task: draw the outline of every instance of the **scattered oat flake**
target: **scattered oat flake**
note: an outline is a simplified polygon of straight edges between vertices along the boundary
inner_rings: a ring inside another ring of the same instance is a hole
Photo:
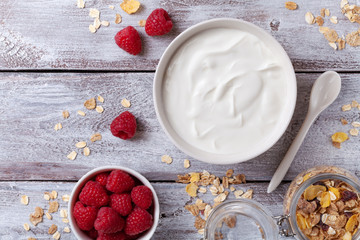
[[[328,30],[323,33],[324,37],[330,42],[334,42],[338,39],[338,35],[336,31],[334,29],[330,29],[330,27]]]
[[[27,195],[22,195],[21,198],[21,203],[24,205],[28,205],[29,201],[29,199]]]
[[[140,7],[140,2],[139,2],[135,0],[123,0],[123,3],[120,4],[120,6],[125,12],[129,14],[133,14],[133,13],[137,12]]]
[[[70,118],[69,117],[70,115],[68,111],[66,110],[65,109],[62,113],[64,119]]]
[[[296,3],[291,1],[287,1],[286,3],[285,1],[285,7],[290,10],[296,10],[297,8],[297,4]]]
[[[54,130],[58,131],[58,130],[62,129],[62,124],[61,123],[57,123],[54,127]]]
[[[253,194],[253,190],[251,189],[247,190],[241,197],[243,198],[252,199]]]
[[[52,237],[54,238],[52,239],[59,240],[61,236],[61,235],[58,231],[54,233]]]
[[[311,25],[315,23],[315,19],[312,13],[311,12],[307,12],[305,15],[305,21],[309,24]]]
[[[187,192],[189,196],[194,197],[198,196],[197,195],[197,191],[198,187],[195,183],[191,183],[187,185],[186,188],[186,192]]]
[[[98,95],[97,99],[99,102],[104,103],[104,98],[102,96]]]
[[[87,146],[85,145],[87,145],[85,141],[81,141],[79,142],[78,142],[74,145],[78,148],[83,148]]]
[[[342,132],[336,132],[336,133],[331,136],[333,137],[331,137],[333,142],[341,143],[347,140],[348,139],[348,135],[346,133]]]
[[[107,27],[111,24],[110,23],[109,21],[101,21],[101,25]]]
[[[53,213],[58,211],[59,203],[56,201],[52,201],[50,202],[49,203],[49,207],[48,211],[49,213]]]
[[[345,48],[345,40],[341,38],[339,38],[338,41],[338,49],[341,50]]]
[[[85,156],[89,156],[90,155],[90,151],[89,147],[85,147],[83,150],[84,157]]]
[[[321,16],[317,16],[315,19],[315,22],[319,25],[317,26],[322,26],[324,24],[324,20]]]
[[[222,193],[218,195],[214,200],[215,203],[219,202],[223,202],[226,198],[228,196],[224,193]]]
[[[342,111],[347,111],[351,110],[351,105],[349,104],[345,105],[342,106]]]
[[[337,50],[337,46],[336,43],[332,42],[327,43],[335,50]]]
[[[101,22],[99,18],[95,18],[94,21],[94,23],[93,24],[96,29],[99,29],[101,25]]]
[[[50,194],[47,192],[45,192],[43,197],[44,197],[45,200],[49,201],[50,199]]]
[[[105,110],[104,109],[102,106],[97,106],[96,108],[96,112],[101,113]]]
[[[70,198],[70,196],[66,194],[67,195],[63,195],[62,198],[62,199],[64,202],[68,202]]]
[[[70,223],[69,222],[68,218],[64,218],[63,217],[62,222],[66,223]]]
[[[323,17],[325,17],[325,8],[322,8],[320,11],[320,15]]]
[[[132,105],[131,104],[130,101],[125,98],[123,100],[122,98],[121,104],[123,107],[128,108]]]
[[[139,23],[140,28],[141,27],[145,27],[146,21],[147,20],[140,20]]]
[[[164,155],[161,157],[161,161],[168,164],[171,164],[173,160],[172,159],[169,155]]]
[[[60,216],[63,218],[67,218],[68,216],[67,210],[65,209],[61,209],[60,212]]]
[[[353,47],[358,46],[360,45],[360,39],[359,32],[357,31],[353,31],[355,32],[352,32],[346,35],[346,43]]]
[[[357,101],[353,100],[351,104],[351,107],[355,108],[359,106],[359,103]]]
[[[84,106],[89,110],[95,109],[96,105],[96,101],[95,98],[90,98],[92,99],[89,99],[84,102]]]
[[[52,217],[50,213],[46,212],[45,215],[47,219],[52,220]]]
[[[93,24],[90,24],[89,27],[89,31],[92,33],[96,33],[97,29],[96,28]]]
[[[319,32],[323,34],[328,31],[330,30],[328,29],[330,28],[321,26],[320,28],[319,26]]]
[[[86,113],[80,110],[78,110],[77,113],[82,116],[85,116],[86,114]]]
[[[71,152],[71,153],[67,155],[67,158],[71,160],[75,160],[75,159],[77,155],[78,154],[74,151]]]
[[[190,167],[190,161],[187,159],[185,159],[184,162],[184,168],[186,168],[186,169]]]
[[[329,9],[325,9],[325,14],[326,16],[330,16],[330,10]]]
[[[58,227],[54,224],[53,224],[49,227],[48,232],[48,234],[52,235],[57,231]]]
[[[30,229],[30,227],[28,223],[24,223],[26,224],[23,224],[24,229],[27,231],[31,230]]]
[[[340,120],[342,124],[343,125],[347,125],[348,123],[348,121],[346,119],[342,118]],[[355,126],[354,125],[354,127],[355,127]]]
[[[65,227],[63,231],[66,233],[70,233],[71,232],[69,227]]]
[[[333,146],[339,149],[341,148],[341,143],[336,142],[332,142]]]
[[[241,195],[245,192],[241,190],[237,190],[233,192],[235,193],[234,194],[236,198],[241,198]]]
[[[122,19],[121,15],[120,14],[116,14],[115,23],[116,24],[117,24],[121,23]]]
[[[58,195],[58,194],[54,189],[50,194],[51,199],[56,199]]]
[[[352,124],[351,125],[356,128],[356,127],[360,127],[360,122],[352,122]]]
[[[199,209],[197,205],[193,204],[191,205],[186,205],[185,208],[187,210],[194,216],[198,216],[199,214]]]
[[[354,136],[358,136],[359,132],[359,130],[355,128],[349,130],[350,135]]]
[[[93,18],[100,18],[100,11],[94,8],[90,8],[89,12],[89,16]]]
[[[92,143],[93,142],[98,141],[102,139],[102,135],[100,133],[96,133],[92,135],[90,139]]]
[[[77,0],[77,7],[81,9],[84,8],[85,8],[85,4],[84,0]]]
[[[336,16],[332,16],[330,19],[330,20],[333,24],[337,24],[338,22],[338,20]]]
[[[111,5],[109,5],[109,8],[113,10],[115,9],[115,6]]]
[[[207,191],[207,189],[203,187],[200,187],[198,191],[200,193],[205,194]]]

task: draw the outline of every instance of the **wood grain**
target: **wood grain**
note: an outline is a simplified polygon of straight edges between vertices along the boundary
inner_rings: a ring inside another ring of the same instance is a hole
[[[238,173],[245,173],[249,181],[269,181],[298,131],[307,111],[310,90],[314,80],[321,74],[297,74],[298,94],[297,104],[293,118],[284,135],[271,149],[253,160],[243,163],[225,166],[207,164],[193,159],[178,150],[166,136],[158,123],[152,101],[152,85],[153,73],[46,73],[0,73],[0,94],[2,101],[0,108],[0,131],[2,135],[0,139],[0,180],[77,180],[88,171],[96,167],[108,165],[122,165],[139,171],[152,181],[174,181],[177,175],[191,171],[207,170],[221,177],[231,167]],[[360,176],[360,167],[358,163],[359,147],[359,137],[352,137],[342,145],[342,149],[337,149],[332,146],[330,136],[337,131],[350,131],[351,125],[342,126],[339,118],[344,117],[350,122],[359,120],[359,109],[348,112],[341,112],[341,106],[357,99],[360,103],[358,82],[359,74],[341,74],[343,84],[339,98],[327,109],[319,117],[311,128],[285,179],[290,181],[300,172],[313,166],[322,164],[342,166]],[[120,105],[121,99],[126,97],[133,103],[129,110],[137,117],[138,125],[137,133],[132,140],[126,141],[113,137],[109,130],[110,123],[119,113],[127,110]],[[87,110],[82,106],[85,100],[99,94],[105,98],[103,114]],[[74,144],[79,141],[87,141],[91,150],[90,156],[86,157],[81,154],[73,161],[66,158],[67,154],[76,149]],[[92,143],[88,140],[94,132],[101,132],[104,140]],[[163,154],[169,154],[174,160],[171,165],[163,164],[160,159]],[[191,169],[183,169],[183,161],[187,157],[191,162]],[[70,119],[63,120],[61,112],[69,109]],[[60,121],[64,128],[56,132],[53,128]],[[84,110],[88,114],[84,117],[76,114],[76,110]]]
[[[358,23],[351,23],[341,13],[339,1],[325,0],[320,4],[316,1],[297,0],[299,7],[296,11],[287,10],[284,6],[284,1],[280,0],[269,1],[257,0],[252,1],[208,0],[193,1],[189,0],[176,1],[172,0],[161,0],[155,1],[143,0],[141,10],[136,14],[128,15],[120,9],[118,2],[108,0],[98,1],[86,1],[86,9],[77,9],[75,0],[52,1],[44,0],[31,0],[25,1],[1,0],[0,5],[0,70],[39,69],[48,70],[52,69],[77,70],[155,70],[158,61],[165,49],[173,39],[188,27],[206,20],[225,17],[242,19],[253,23],[264,29],[276,38],[286,50],[291,59],[296,71],[322,71],[330,69],[342,71],[359,71],[360,53],[358,48],[348,47],[342,51],[334,51],[319,32],[316,24],[311,26],[305,22],[304,18],[306,11],[311,11],[317,17],[320,13],[320,9],[324,7],[331,9],[331,15],[337,16],[339,20],[338,25],[333,24],[326,18],[325,25],[336,29],[340,36],[358,29]],[[148,37],[143,28],[138,26],[138,21],[147,18],[151,11],[160,7],[167,9],[174,23],[174,28],[168,35],[157,37]],[[128,25],[135,26],[140,33],[143,43],[143,52],[138,56],[132,56],[119,49],[115,44],[113,38],[117,32]],[[111,21],[110,27],[101,27],[96,34],[91,34],[87,28],[92,21],[88,14],[90,8],[98,8],[101,12],[101,19]],[[114,22],[116,12],[123,16],[123,22],[117,26]],[[109,4],[116,5],[115,11],[108,8]]]
[[[54,220],[49,220],[45,218],[43,223],[39,223],[38,227],[33,227],[29,221],[29,216],[34,210],[37,205],[44,208],[46,213],[48,206],[48,202],[42,198],[45,191],[57,190],[59,197],[60,209],[67,208],[67,204],[61,200],[61,196],[65,194],[70,194],[75,183],[51,182],[0,182],[0,209],[2,213],[2,218],[0,218],[0,239],[27,239],[27,237],[35,237],[38,239],[49,239],[47,231],[51,224],[57,225],[62,235],[61,239],[71,240],[76,239],[72,234],[62,232],[63,228],[69,225],[62,222],[59,212],[52,214]],[[152,239],[157,240],[167,239],[171,234],[171,238],[176,240],[185,239],[200,239],[201,237],[193,226],[195,218],[184,208],[185,204],[190,203],[195,203],[195,200],[189,197],[184,190],[184,185],[167,183],[152,183],[155,189],[159,198],[161,208],[160,211],[160,221],[157,229]],[[270,195],[266,193],[266,184],[261,183],[255,184],[246,184],[238,186],[235,188],[245,190],[250,188],[254,190],[254,200],[260,202],[274,214],[274,216],[282,214],[282,207],[283,197],[289,184],[282,184],[274,193]],[[28,195],[30,200],[28,207],[21,204],[20,199],[21,195]],[[213,204],[212,200],[214,197],[209,193],[200,196],[205,202]],[[31,230],[27,233],[23,228],[23,223],[29,223]],[[233,194],[230,194],[228,199],[234,199]],[[252,235],[244,229],[242,233]]]

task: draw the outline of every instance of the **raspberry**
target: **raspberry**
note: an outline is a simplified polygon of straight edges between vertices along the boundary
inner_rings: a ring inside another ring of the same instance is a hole
[[[113,170],[109,175],[106,187],[109,191],[116,193],[121,193],[129,191],[131,191],[135,184],[134,180],[133,179],[130,175],[125,172],[121,170]]]
[[[75,204],[73,211],[73,214],[77,224],[80,229],[85,231],[93,229],[95,220],[97,216],[98,211],[97,208],[93,207],[90,206],[86,207],[79,201]]]
[[[100,234],[98,238],[96,239],[99,240],[124,240],[128,239],[126,234],[124,232],[110,233],[112,234],[100,232]]]
[[[136,131],[136,120],[134,116],[129,112],[125,111],[115,118],[111,124],[110,127],[112,134],[116,137],[118,137],[124,140],[129,139],[133,137]]]
[[[128,26],[117,33],[115,37],[115,41],[118,46],[127,52],[133,55],[136,55],[140,53],[142,48],[140,35],[139,34],[136,29],[131,26]]]
[[[94,181],[88,181],[84,187],[83,188],[79,196],[79,199],[83,204],[96,207],[100,207],[108,204],[109,200],[110,200],[105,188],[99,183]]]
[[[149,16],[146,21],[145,28],[146,33],[150,36],[164,35],[165,34],[169,32],[172,28],[173,24],[168,14],[164,9],[160,8],[158,8],[153,11]]]
[[[122,230],[125,222],[116,211],[109,207],[102,207],[99,211],[96,219],[94,225],[95,229],[104,233],[115,233]]]
[[[126,216],[130,214],[132,210],[132,205],[131,198],[130,194],[126,193],[122,193],[124,194],[112,194],[110,197],[110,207],[114,209],[116,211],[122,216]]]
[[[151,189],[149,187],[142,185],[141,186],[137,186],[132,189],[131,194],[131,198],[134,203],[139,207],[143,209],[147,209],[151,206],[152,202],[153,196]]]
[[[133,211],[128,217],[126,221],[125,228],[125,233],[130,236],[138,234],[147,230],[153,225],[153,219],[152,215],[147,212],[146,210],[136,207]]]
[[[107,182],[107,178],[109,174],[108,172],[104,172],[102,173],[101,173],[97,175],[95,180],[101,184],[101,185],[105,187]]]
[[[91,229],[91,230],[87,232],[87,235],[92,239],[96,239],[98,237],[98,233],[95,229]]]

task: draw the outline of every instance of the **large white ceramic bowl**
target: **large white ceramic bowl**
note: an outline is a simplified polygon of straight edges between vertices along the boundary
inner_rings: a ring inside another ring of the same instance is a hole
[[[155,109],[160,124],[167,135],[177,147],[185,153],[196,159],[209,163],[216,164],[230,164],[237,163],[249,160],[263,153],[272,147],[284,133],[292,117],[295,108],[297,91],[296,79],[293,67],[287,54],[280,44],[269,34],[262,29],[251,23],[236,19],[231,19],[223,18],[210,20],[200,23],[189,28],[175,38],[165,51],[160,60],[155,75],[153,89],[153,94]],[[263,41],[271,51],[278,53],[284,65],[287,81],[287,97],[283,99],[286,106],[284,113],[280,118],[280,122],[274,130],[270,138],[267,138],[265,143],[262,143],[260,147],[255,146],[245,151],[231,154],[216,154],[202,150],[190,144],[177,134],[171,125],[167,117],[165,110],[163,97],[164,77],[169,63],[176,52],[182,45],[185,42],[193,36],[205,30],[213,29],[216,28],[232,28],[250,33]]]
[[[105,172],[109,172],[113,170],[121,170],[130,174],[133,178],[138,180],[146,186],[150,188],[153,194],[153,218],[154,222],[152,227],[143,234],[139,240],[150,240],[154,233],[158,224],[159,220],[159,212],[160,214],[159,201],[157,195],[154,189],[148,180],[143,176],[139,173],[134,170],[125,167],[115,166],[103,166],[105,167],[100,167],[92,170],[85,174],[77,183],[74,187],[70,197],[69,204],[69,220],[72,231],[78,240],[92,240],[77,226],[76,221],[72,213],[76,202],[78,201],[78,197],[82,189],[86,182],[92,179],[100,173]]]

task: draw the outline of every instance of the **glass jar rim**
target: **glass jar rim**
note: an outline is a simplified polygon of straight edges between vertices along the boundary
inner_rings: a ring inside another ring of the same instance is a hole
[[[243,199],[239,199],[227,201],[215,207],[208,217],[206,222],[204,234],[204,240],[210,240],[214,239],[216,226],[225,218],[230,215],[235,213],[243,215],[252,220],[257,224],[259,228],[259,232],[263,234],[265,238],[263,239],[278,239],[279,230],[273,218],[273,214],[264,206],[255,200],[247,199],[241,198]],[[251,214],[248,214],[250,210]]]

